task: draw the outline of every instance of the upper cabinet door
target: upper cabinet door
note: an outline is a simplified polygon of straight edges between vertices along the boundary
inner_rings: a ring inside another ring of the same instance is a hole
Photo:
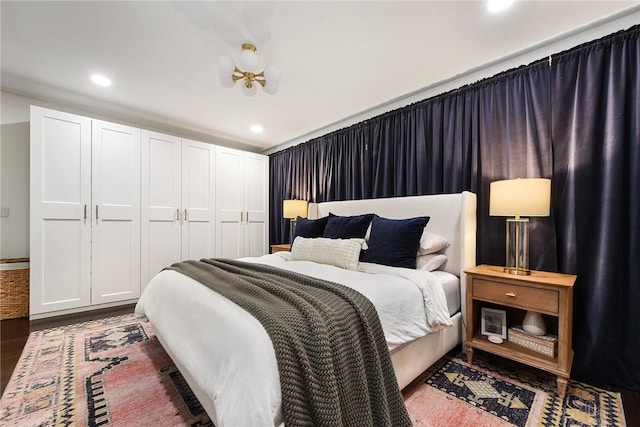
[[[244,202],[244,152],[223,147],[216,147],[216,253],[219,258],[236,258],[244,256],[243,226],[245,219]]]
[[[268,203],[269,198],[268,189],[268,157],[263,155],[252,153],[245,153],[245,204],[246,218],[244,242],[245,250],[245,256],[257,257],[268,253]]]
[[[182,260],[192,259],[196,260],[215,257],[215,162],[215,145],[183,139],[182,144]]]
[[[142,131],[142,217],[141,244],[142,248],[141,269],[142,290],[149,280],[164,268],[181,260],[181,138],[170,136],[148,131]]]
[[[85,306],[90,304],[91,208],[91,120],[83,117],[31,106],[30,143],[31,156],[30,173],[30,315]]]
[[[141,187],[140,182],[141,152],[140,129],[94,120],[92,124],[92,205],[93,209],[92,224],[92,304],[97,304],[134,299],[140,297],[140,213]]]

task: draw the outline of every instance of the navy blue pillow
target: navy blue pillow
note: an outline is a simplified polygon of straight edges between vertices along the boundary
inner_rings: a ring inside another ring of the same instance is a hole
[[[315,220],[302,218],[298,216],[296,222],[293,240],[295,240],[295,237],[299,236],[307,238],[312,238],[323,237],[324,230],[327,223],[328,217],[319,218]]]
[[[431,217],[418,217],[398,220],[383,218],[376,215],[373,219],[370,237],[368,243],[368,249],[363,253],[362,261],[397,267],[402,267],[416,269],[416,257],[423,231],[430,218]]]
[[[367,214],[355,216],[337,216],[331,213],[329,213],[327,224],[324,231],[323,237],[328,238],[338,238],[342,239],[355,238],[364,238],[374,215],[375,214]]]

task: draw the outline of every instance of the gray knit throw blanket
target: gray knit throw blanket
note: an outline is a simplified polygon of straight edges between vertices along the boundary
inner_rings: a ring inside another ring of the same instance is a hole
[[[411,422],[400,393],[381,325],[374,306],[366,297],[348,287],[269,266],[232,260],[205,259],[174,264],[170,268],[194,279],[237,304],[259,320],[269,335],[274,347],[280,377],[283,415],[286,426],[346,426],[350,427],[381,426],[410,426]]]

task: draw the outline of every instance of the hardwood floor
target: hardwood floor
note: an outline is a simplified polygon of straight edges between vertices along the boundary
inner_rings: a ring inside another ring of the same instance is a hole
[[[131,313],[133,313],[134,305],[126,306],[64,316],[43,320],[29,322],[28,318],[23,318],[0,321],[0,394],[3,393],[26,342],[30,332],[60,326]],[[601,384],[592,384],[604,389],[621,393],[627,426],[640,426],[640,392],[635,392]],[[411,394],[417,383],[415,381],[402,391],[405,397]]]

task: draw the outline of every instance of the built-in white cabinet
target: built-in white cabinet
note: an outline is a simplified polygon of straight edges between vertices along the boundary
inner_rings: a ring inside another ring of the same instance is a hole
[[[182,260],[215,257],[215,145],[189,140],[148,131],[143,131],[142,136],[143,145],[142,164],[142,197],[143,201],[142,216],[142,288],[156,274],[164,268]]]
[[[31,106],[30,219],[30,317],[37,318],[135,302],[150,279],[164,268],[182,260],[221,257],[259,256],[268,253],[268,157],[57,111]]]
[[[236,150],[223,147],[216,147],[216,230],[217,234],[216,245],[217,256],[223,258],[236,258],[244,256],[258,256],[268,253],[268,188],[265,184],[268,180],[268,156]]]
[[[30,175],[30,314],[34,315],[138,298],[140,293],[140,133],[137,129],[37,107],[31,107],[30,147],[31,153]]]

